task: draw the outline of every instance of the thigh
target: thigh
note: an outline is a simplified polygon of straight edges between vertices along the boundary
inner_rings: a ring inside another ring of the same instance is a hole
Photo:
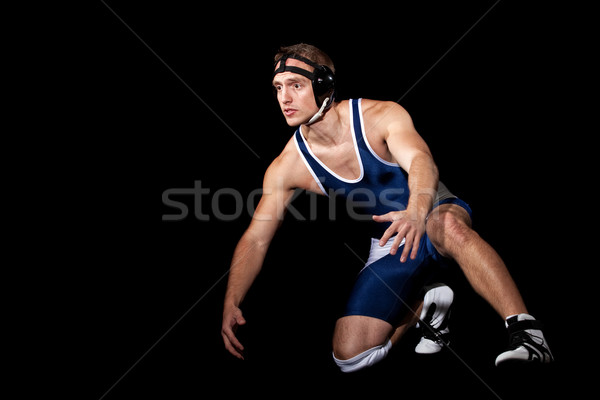
[[[399,256],[389,254],[368,265],[359,273],[348,299],[343,316],[363,316],[372,317],[387,322],[395,327],[399,324],[410,309],[416,299],[419,295],[424,283],[429,275],[433,274],[436,265],[432,261],[426,236],[424,236],[420,244],[420,250],[415,259],[409,259],[402,264],[399,260]]]

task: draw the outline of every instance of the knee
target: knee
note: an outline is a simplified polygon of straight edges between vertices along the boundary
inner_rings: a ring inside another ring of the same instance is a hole
[[[336,363],[342,372],[348,373],[357,371],[364,368],[369,367],[384,359],[387,355],[392,346],[392,342],[388,339],[386,343],[363,350],[355,346],[339,346],[335,347],[332,355],[335,363]]]
[[[444,256],[452,256],[457,251],[463,248],[478,235],[472,230],[468,222],[450,212],[442,212],[435,218],[428,220],[427,232],[430,239],[438,251]]]
[[[379,343],[372,343],[366,342],[363,337],[361,341],[359,338],[346,337],[341,340],[336,340],[334,337],[333,349],[332,353],[335,360],[347,360],[351,359],[372,348],[376,348]]]
[[[392,329],[392,325],[385,321],[376,318],[359,315],[353,315],[340,318],[336,323],[333,338],[333,359],[343,372],[352,372],[372,365],[386,357],[388,352],[392,345],[389,339]]]

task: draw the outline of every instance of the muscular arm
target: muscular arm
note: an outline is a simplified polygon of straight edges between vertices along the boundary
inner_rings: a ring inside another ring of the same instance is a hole
[[[408,182],[410,193],[409,202],[407,207],[407,211],[411,218],[424,222],[432,207],[436,195],[438,183],[438,171],[436,166],[431,156],[432,155],[420,154],[414,157],[409,170]]]
[[[226,349],[236,357],[243,359],[243,347],[236,337],[235,332],[238,326],[246,322],[239,307],[244,298],[261,269],[270,243],[284,216],[285,210],[293,195],[293,190],[285,185],[285,179],[282,179],[283,173],[279,160],[275,160],[266,172],[263,184],[263,194],[248,228],[242,236],[235,249],[231,264],[224,303],[222,327],[222,335]]]
[[[385,142],[391,154],[401,167],[408,172],[408,184],[410,192],[409,201],[405,211],[389,213],[384,216],[374,217],[375,220],[380,222],[391,221],[392,225],[381,238],[381,245],[385,244],[390,237],[398,233],[391,250],[391,255],[396,253],[402,239],[406,237],[406,243],[400,260],[405,262],[411,250],[410,257],[414,259],[417,254],[420,240],[425,231],[425,225],[427,214],[431,211],[437,190],[438,180],[438,171],[428,146],[415,129],[409,114],[405,109],[394,103],[386,103],[382,126],[386,127],[383,133]]]

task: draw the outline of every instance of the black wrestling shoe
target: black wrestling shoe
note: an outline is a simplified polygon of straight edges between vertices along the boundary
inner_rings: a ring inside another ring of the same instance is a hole
[[[554,361],[554,359],[542,332],[542,324],[531,316],[527,314],[518,314],[507,319],[506,323],[509,336],[509,345],[506,351],[502,353],[496,358],[495,365],[497,366],[508,363],[528,363],[532,362],[547,363]]]
[[[415,352],[421,354],[431,354],[438,353],[444,346],[449,344],[449,330],[448,323],[450,315],[450,309],[453,301],[454,293],[448,286],[442,285],[429,290],[424,297],[424,303],[419,324],[422,335],[420,341],[415,348]]]

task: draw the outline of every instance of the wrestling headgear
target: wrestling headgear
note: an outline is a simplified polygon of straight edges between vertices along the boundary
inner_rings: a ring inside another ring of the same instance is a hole
[[[335,97],[335,76],[332,70],[327,66],[318,64],[304,57],[293,54],[287,54],[275,61],[275,64],[280,63],[278,68],[273,72],[273,78],[278,74],[284,72],[290,72],[299,74],[311,80],[312,87],[316,103],[320,110],[306,123],[309,124],[320,118],[324,111],[332,105]],[[299,60],[313,67],[315,71],[311,72],[304,69],[294,66],[285,65],[288,58]]]

